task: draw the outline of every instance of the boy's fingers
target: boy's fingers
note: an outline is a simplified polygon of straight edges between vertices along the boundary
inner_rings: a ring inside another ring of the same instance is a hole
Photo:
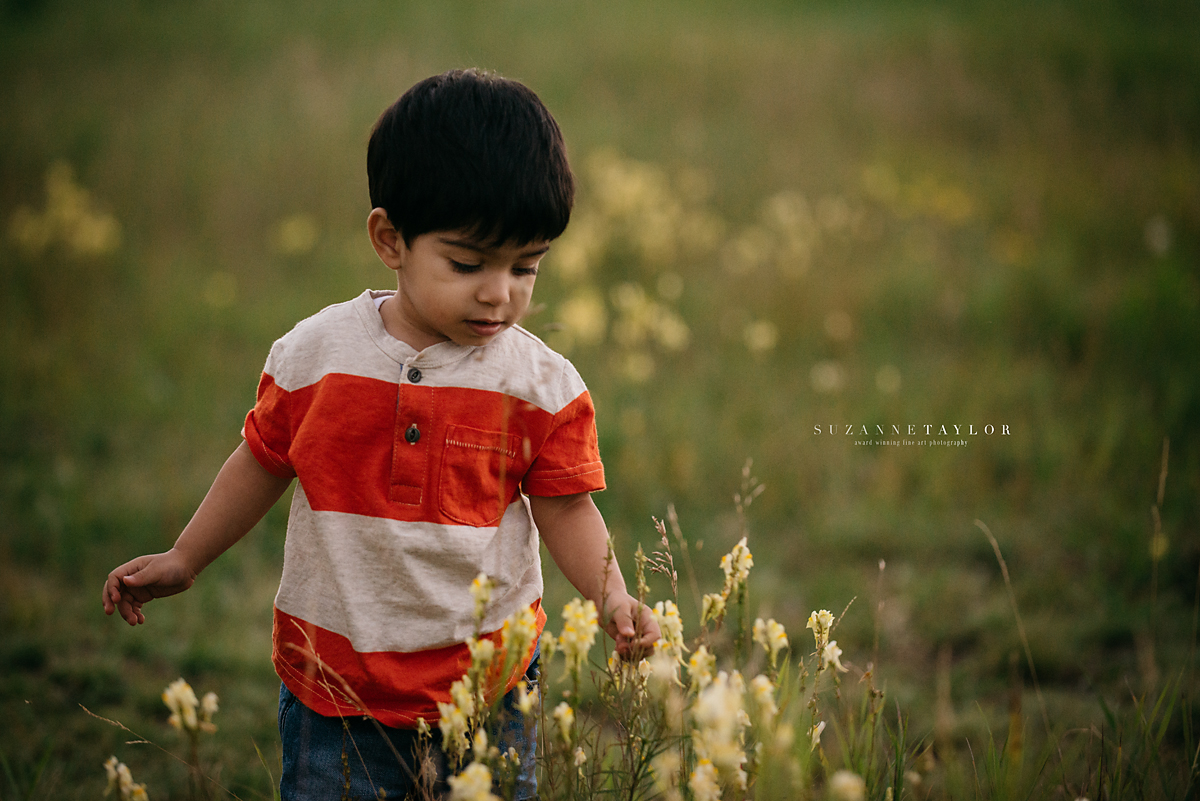
[[[647,655],[649,644],[643,641],[633,640],[625,640],[618,643],[617,648],[618,654],[624,659],[628,661],[634,661],[643,658]]]
[[[132,626],[137,625],[139,621],[139,605],[129,594],[122,594],[121,600],[118,604],[118,608],[123,619]]]
[[[614,610],[613,619],[619,633],[627,637],[631,637],[635,635],[635,628],[632,615],[628,606],[623,605]]]
[[[658,627],[654,617],[653,612],[649,606],[643,605],[640,611],[640,620],[643,630],[647,630]]]
[[[162,566],[154,562],[141,566],[136,567],[120,579],[123,589],[132,595],[137,601],[142,602],[153,599],[156,595],[150,588],[160,584],[169,586],[175,583],[170,575],[165,575]],[[171,593],[164,593],[160,591],[159,595]]]
[[[648,607],[643,607],[640,623],[641,641],[647,643],[652,643],[658,639],[661,635],[657,622]]]
[[[120,615],[129,625],[133,626],[137,624],[137,617],[134,611],[132,603],[127,598],[122,598],[120,602],[116,605]]]
[[[105,613],[110,615],[116,612],[121,612],[123,618],[125,616],[121,604],[127,595],[127,591],[122,580],[116,575],[118,571],[114,571],[105,582],[102,593],[102,601]]]
[[[155,598],[181,591],[189,586],[191,582],[182,582],[177,575],[176,565],[167,560],[160,559],[164,555],[158,554],[139,557],[120,566],[111,572],[106,580],[102,597],[104,608],[107,614],[117,613],[132,626],[146,622],[141,605]]]
[[[122,584],[130,586],[141,586],[147,583],[153,583],[153,579],[151,575],[152,569],[152,565],[142,566],[131,565],[127,570],[128,572],[120,578]]]

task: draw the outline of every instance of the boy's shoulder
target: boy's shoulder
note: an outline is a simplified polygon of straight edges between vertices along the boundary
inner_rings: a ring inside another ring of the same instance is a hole
[[[550,347],[541,339],[527,329],[519,325],[513,325],[500,336],[479,349],[489,355],[501,358],[532,360],[544,368],[561,370],[570,363],[567,358]]]
[[[587,390],[583,380],[571,362],[526,328],[514,325],[485,346],[477,348],[470,358],[464,360],[462,369],[475,374],[469,383],[479,388],[495,390],[532,403],[544,409],[557,411]]]
[[[353,298],[326,306],[319,311],[297,322],[290,331],[283,336],[280,340],[301,340],[312,337],[319,337],[331,329],[335,329],[357,319],[358,315],[356,308],[363,302],[364,298],[378,293],[368,290],[362,294]]]
[[[399,354],[385,354],[380,347],[382,324],[377,325],[378,331],[371,329],[371,315],[378,317],[373,299],[380,292],[368,290],[355,298],[328,306],[295,324],[292,329],[275,341],[268,356],[266,368],[278,384],[288,389],[313,383],[326,373],[337,372],[386,379],[393,375]]]

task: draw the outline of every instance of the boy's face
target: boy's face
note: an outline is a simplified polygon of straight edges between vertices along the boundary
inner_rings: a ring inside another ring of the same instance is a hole
[[[416,236],[409,245],[397,234],[393,240],[394,263],[383,260],[398,273],[398,292],[380,309],[388,332],[419,350],[441,341],[450,340],[461,345],[485,345],[506,329],[520,321],[529,307],[540,260],[549,248],[549,242],[537,241],[520,246],[509,243],[497,245],[484,244],[464,231],[437,231]]]

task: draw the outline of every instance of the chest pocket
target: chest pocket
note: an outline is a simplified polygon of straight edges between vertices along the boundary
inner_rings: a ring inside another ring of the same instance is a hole
[[[439,477],[439,501],[442,514],[459,523],[474,526],[496,526],[513,498],[528,466],[528,459],[524,456],[520,437],[502,432],[486,431],[452,424],[447,431]]]

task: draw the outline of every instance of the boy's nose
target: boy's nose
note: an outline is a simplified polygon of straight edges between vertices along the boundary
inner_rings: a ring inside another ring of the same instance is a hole
[[[490,305],[501,305],[508,302],[510,294],[509,282],[507,275],[502,274],[494,276],[486,276],[482,282],[477,293],[477,297],[480,302]]]

